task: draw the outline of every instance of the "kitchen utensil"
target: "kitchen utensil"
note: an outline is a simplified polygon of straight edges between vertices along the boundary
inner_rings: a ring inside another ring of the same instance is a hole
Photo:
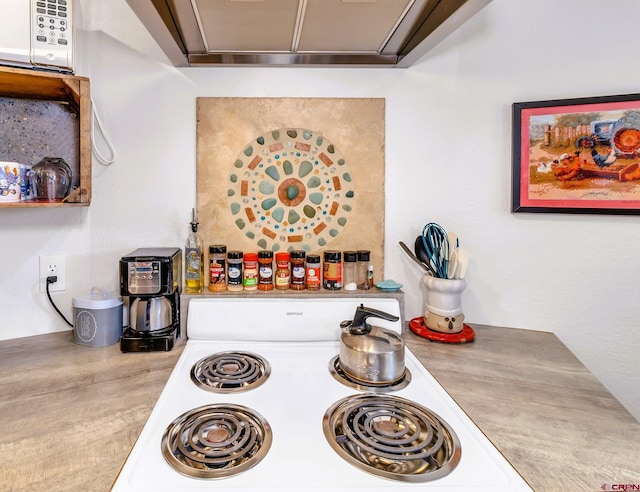
[[[446,278],[451,279],[455,278],[458,263],[457,258],[458,252],[458,248],[452,248],[449,255],[449,260],[447,272],[448,276]]]
[[[459,247],[459,239],[457,233],[452,231],[447,231],[447,235],[450,248],[451,249],[453,249]]]
[[[386,384],[395,382],[402,378],[405,372],[404,351],[404,343],[401,336],[396,332],[376,326],[370,326],[366,320],[370,317],[375,317],[395,322],[399,320],[398,316],[361,305],[356,310],[353,320],[348,320],[341,323],[342,331],[339,358],[342,369],[351,376],[364,382]]]
[[[457,265],[457,250],[459,246],[459,239],[457,233],[451,231],[447,231],[447,234],[449,246],[449,253],[447,269],[447,278],[451,279],[455,277],[455,272]]]
[[[72,301],[73,315],[73,339],[75,343],[93,347],[102,347],[117,343],[122,335],[123,327],[123,301],[113,293],[106,292],[99,288],[95,287],[89,291],[89,295],[85,297],[74,297]]]
[[[399,243],[404,252],[416,263],[423,269],[429,273],[432,274],[432,269],[427,265],[420,260],[408,247],[404,242],[400,241]]]
[[[459,279],[463,279],[465,277],[467,270],[470,258],[470,253],[466,250],[462,248],[458,248],[457,253],[457,262],[456,271],[454,277]]]
[[[417,236],[414,245],[414,250],[416,256],[424,266],[427,271],[436,278],[437,274],[436,272],[431,264],[431,260],[429,256],[426,251],[423,240],[422,236]]]
[[[434,269],[438,278],[447,278],[447,272],[449,253],[449,243],[447,233],[439,224],[433,223],[428,223],[423,229],[422,236],[422,240],[426,254],[430,263]]]
[[[63,158],[59,158],[45,157],[32,168],[32,180],[33,192],[37,200],[44,201],[52,201],[61,200],[66,197],[71,188],[72,182],[72,172],[69,166]]]

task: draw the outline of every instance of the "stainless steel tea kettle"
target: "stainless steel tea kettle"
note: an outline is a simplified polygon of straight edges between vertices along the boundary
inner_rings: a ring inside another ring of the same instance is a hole
[[[341,366],[350,376],[365,382],[387,384],[395,382],[401,379],[405,374],[404,343],[399,333],[376,326],[372,326],[366,321],[370,317],[375,317],[391,321],[397,321],[400,317],[375,309],[366,307],[361,304],[356,310],[353,320],[345,320],[341,324],[342,331],[339,357]]]
[[[143,298],[136,298],[131,302],[130,309],[130,325],[132,330],[140,332],[152,332],[159,331],[171,328],[173,322],[172,307],[171,302],[164,296],[159,297]]]

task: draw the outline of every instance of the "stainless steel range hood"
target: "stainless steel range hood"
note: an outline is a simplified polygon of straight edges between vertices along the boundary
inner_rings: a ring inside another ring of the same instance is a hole
[[[492,0],[126,0],[175,66],[332,66],[409,67]]]

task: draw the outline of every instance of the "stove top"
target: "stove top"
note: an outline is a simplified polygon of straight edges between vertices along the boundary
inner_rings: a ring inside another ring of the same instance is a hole
[[[395,396],[365,394],[343,398],[333,405],[324,415],[323,430],[328,443],[346,461],[367,472],[390,479],[412,482],[426,482],[448,475],[459,463],[461,454],[460,443],[456,434],[441,417],[424,407],[412,401]]]
[[[339,356],[334,356],[329,363],[329,371],[334,378],[339,382],[357,390],[380,393],[384,393],[393,391],[397,391],[406,387],[411,382],[411,373],[406,367],[403,376],[395,381],[380,383],[368,381],[364,381],[357,378],[348,373],[341,365]]]
[[[180,473],[188,477],[210,479],[223,478],[239,474],[253,467],[264,458],[270,447],[272,440],[272,431],[267,421],[258,413],[241,405],[220,403],[204,405],[186,412],[172,422],[166,429],[162,439],[162,453],[168,464]]]
[[[191,378],[195,385],[203,389],[216,393],[230,393],[246,391],[256,388],[267,380],[271,369],[269,363],[257,354],[240,351],[227,351],[212,354],[198,361],[191,369]]]
[[[206,489],[254,491],[271,489],[281,491],[321,490],[326,491],[381,490],[397,492],[417,487],[421,490],[466,491],[517,491],[531,489],[408,349],[405,354],[407,381],[403,387],[386,390],[349,386],[330,373],[339,349],[340,322],[351,317],[359,304],[399,315],[398,300],[382,298],[260,299],[209,297],[190,299],[186,346],[114,485],[114,491],[180,491]],[[369,319],[384,327],[400,332],[402,324]],[[219,372],[236,380],[230,385],[219,381]],[[244,381],[247,374],[258,374],[257,383]]]

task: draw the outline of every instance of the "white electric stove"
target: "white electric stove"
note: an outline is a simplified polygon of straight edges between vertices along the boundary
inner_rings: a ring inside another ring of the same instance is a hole
[[[191,298],[188,309],[186,345],[149,418],[113,486],[114,491],[182,491],[208,489],[224,491],[327,491],[382,490],[389,492],[416,490],[455,491],[531,491],[528,485],[407,348],[405,354],[406,371],[402,379],[388,385],[372,385],[359,381],[343,381],[339,364],[340,322],[352,318],[359,304],[401,317],[398,299],[374,297],[259,297],[212,296]],[[368,323],[401,332],[402,322],[368,318]]]

